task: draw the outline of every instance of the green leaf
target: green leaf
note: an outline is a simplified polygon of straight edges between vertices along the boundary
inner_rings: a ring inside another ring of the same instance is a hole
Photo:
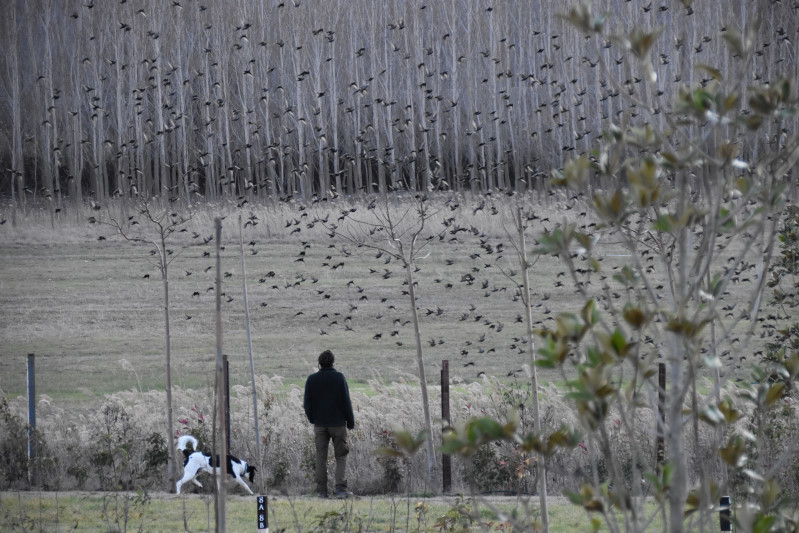
[[[581,435],[577,432],[563,428],[552,433],[547,441],[547,448],[545,452],[548,456],[554,453],[558,447],[571,449],[576,447],[582,439]]]
[[[567,15],[556,15],[566,20],[584,33],[601,33],[604,27],[605,15],[594,15],[591,11],[590,5],[586,4],[581,4],[571,9]]]
[[[594,299],[589,299],[585,304],[581,312],[581,316],[584,322],[590,327],[597,323],[599,316],[599,312],[596,306],[596,303]]]
[[[632,326],[635,330],[639,330],[645,326],[648,322],[648,318],[646,313],[638,307],[634,307],[630,304],[626,304],[624,310],[624,318],[626,322]]]
[[[717,69],[706,64],[699,63],[695,65],[697,69],[704,71],[711,75],[715,80],[719,81],[723,81],[723,76],[721,72]]]
[[[728,464],[735,467],[741,467],[747,461],[744,453],[745,449],[745,442],[737,435],[730,438],[727,445],[719,449],[719,452],[723,460]]]
[[[696,492],[697,491],[691,491],[688,495],[686,499],[686,505],[685,514],[686,516],[698,510],[698,506],[700,505],[700,499]]]
[[[614,331],[611,337],[611,344],[613,348],[618,355],[622,357],[626,356],[627,352],[628,345],[624,333],[618,328],[614,330]]]
[[[584,190],[590,168],[590,160],[587,155],[583,154],[566,162],[563,171],[553,171],[553,184],[557,186],[563,186],[576,191],[580,191]]]
[[[716,406],[710,405],[699,414],[700,419],[711,425],[715,426],[721,424],[724,420],[724,415]]]
[[[618,222],[625,218],[627,210],[627,203],[622,189],[618,189],[611,195],[597,193],[594,197],[594,205],[598,215],[608,222]]]
[[[380,447],[375,450],[375,454],[382,456],[400,458],[405,458],[405,456],[399,451],[395,449],[388,447]]]
[[[783,397],[783,393],[785,388],[785,382],[777,382],[772,385],[769,389],[766,395],[765,403],[767,408],[771,408]]]
[[[564,490],[563,494],[574,504],[582,506],[586,510],[590,512],[602,512],[604,507],[601,501],[595,498],[594,492],[590,485],[586,484],[583,484],[579,493]]]
[[[752,530],[753,533],[768,533],[772,531],[772,526],[777,518],[772,515],[765,515],[759,513],[753,525]]]
[[[654,230],[667,233],[671,232],[672,227],[670,217],[661,213],[656,220],[654,224]]]
[[[426,431],[423,430],[414,437],[410,432],[403,430],[394,432],[394,437],[396,445],[401,451],[410,456],[416,453],[426,439]]]
[[[765,509],[770,509],[780,499],[782,492],[780,487],[777,481],[773,479],[769,479],[764,484],[761,493],[760,499],[762,508]]]
[[[582,493],[575,492],[567,490],[564,490],[563,493],[569,500],[573,504],[582,506],[582,505],[585,500],[585,498]]]
[[[468,456],[477,451],[463,441],[456,437],[451,432],[443,436],[444,444],[438,448],[443,454],[452,455],[461,455]]]
[[[564,233],[562,227],[556,227],[550,232],[544,232],[539,238],[539,245],[534,249],[533,253],[543,255],[552,255],[559,256],[565,252],[568,253],[568,245],[571,238],[571,232]]]
[[[651,50],[657,39],[663,31],[663,27],[659,27],[651,32],[646,32],[636,27],[627,37],[628,48],[632,51],[635,56],[641,60],[645,60],[649,58]]]

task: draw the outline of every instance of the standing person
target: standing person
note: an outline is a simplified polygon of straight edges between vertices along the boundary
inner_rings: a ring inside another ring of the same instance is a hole
[[[345,478],[346,458],[349,451],[346,431],[354,428],[354,417],[347,382],[343,374],[333,367],[335,358],[331,350],[325,350],[318,358],[319,371],[309,376],[306,380],[303,405],[308,421],[314,425],[316,452],[315,478],[317,494],[325,499],[328,495],[327,482],[328,477],[327,466],[329,442],[332,438],[336,462],[335,477],[335,495],[339,498],[344,498],[351,494],[347,489],[347,482]]]

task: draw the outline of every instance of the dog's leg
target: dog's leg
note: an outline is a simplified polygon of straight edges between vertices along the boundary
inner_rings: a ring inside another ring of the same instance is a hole
[[[196,485],[200,487],[202,487],[201,483],[194,477],[191,481]]]
[[[184,472],[182,478],[177,482],[176,487],[176,493],[180,495],[182,485],[191,482],[201,486],[197,481],[196,478],[199,472],[199,470],[196,465],[189,461],[184,468]]]
[[[181,479],[177,481],[176,486],[176,494],[180,494],[182,485],[183,485],[188,482],[192,480],[191,479],[187,479],[189,472],[184,471],[184,475]]]
[[[181,492],[181,487],[185,484],[191,481],[197,484],[196,479],[192,478],[191,479],[187,479],[186,480],[187,476],[185,472],[183,478],[178,481],[176,485],[176,494],[180,494]]]
[[[254,493],[242,478],[238,476],[234,476],[234,478],[238,484],[242,486],[250,495],[253,495]]]

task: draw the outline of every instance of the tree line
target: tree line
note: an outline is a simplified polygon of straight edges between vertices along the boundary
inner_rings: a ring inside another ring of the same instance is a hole
[[[651,73],[623,54],[636,44],[608,37],[593,49],[584,45],[584,36],[566,31],[557,6],[545,2],[276,0],[252,3],[246,0],[147,2],[140,0],[68,2],[18,0],[4,4],[0,84],[3,105],[0,123],[0,192],[18,206],[43,197],[59,210],[67,199],[100,202],[110,197],[161,196],[190,205],[198,200],[330,197],[405,189],[442,189],[477,192],[496,190],[547,191],[553,179],[549,171],[575,155],[587,154],[608,125],[667,127],[671,118],[663,112],[682,86],[704,86],[719,73],[706,66],[719,57],[728,62],[725,39],[761,16],[758,32],[743,36],[756,44],[747,82],[797,77],[795,55],[798,3],[767,0],[732,2],[723,11],[711,2],[663,2],[612,0],[601,7],[611,14],[619,35],[633,26],[664,31],[651,50]],[[792,131],[771,126],[741,149],[755,153],[767,144],[781,143]],[[641,80],[656,74],[656,90]],[[618,97],[623,92],[635,97],[632,102]]]

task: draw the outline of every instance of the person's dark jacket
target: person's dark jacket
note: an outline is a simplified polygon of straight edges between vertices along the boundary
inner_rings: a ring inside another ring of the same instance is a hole
[[[349,430],[354,428],[354,416],[347,383],[343,374],[331,367],[321,369],[307,378],[305,386],[304,401],[304,409],[309,422],[315,425],[325,427],[334,427],[346,425]]]

